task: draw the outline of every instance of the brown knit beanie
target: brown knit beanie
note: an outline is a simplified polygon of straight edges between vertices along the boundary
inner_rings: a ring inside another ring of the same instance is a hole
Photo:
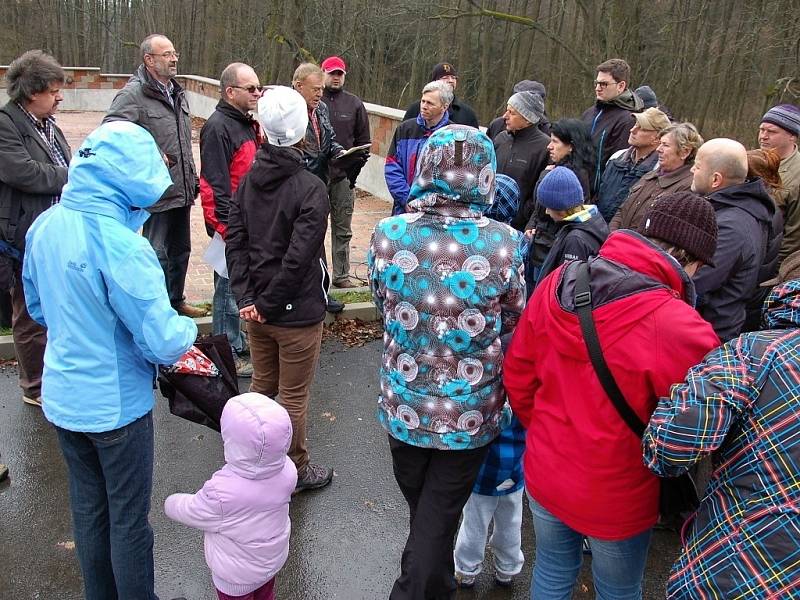
[[[644,215],[638,232],[647,237],[656,238],[672,244],[684,250],[707,265],[714,266],[713,259],[717,244],[718,230],[714,209],[708,201],[690,192],[686,191],[667,195],[657,199]]]

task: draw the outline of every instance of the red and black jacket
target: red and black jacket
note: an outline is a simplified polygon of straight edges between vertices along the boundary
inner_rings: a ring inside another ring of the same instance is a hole
[[[225,237],[231,198],[239,183],[249,170],[261,141],[261,134],[257,122],[248,114],[244,114],[224,100],[220,100],[214,112],[200,131],[201,170],[200,175],[200,193],[207,233],[212,237],[215,231]]]

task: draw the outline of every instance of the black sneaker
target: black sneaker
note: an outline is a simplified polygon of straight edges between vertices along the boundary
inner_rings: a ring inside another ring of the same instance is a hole
[[[314,463],[309,463],[300,471],[298,471],[298,480],[294,492],[295,494],[303,491],[317,489],[324,487],[331,483],[333,476],[333,469]]]
[[[345,304],[338,300],[328,295],[326,309],[328,313],[337,314],[343,311]]]

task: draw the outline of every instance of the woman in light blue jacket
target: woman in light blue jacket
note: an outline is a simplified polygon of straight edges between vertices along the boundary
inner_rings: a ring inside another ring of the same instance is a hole
[[[161,268],[149,243],[136,233],[147,218],[145,208],[155,203],[172,184],[166,165],[151,135],[136,124],[119,121],[102,125],[88,136],[72,160],[60,203],[39,216],[26,235],[23,282],[30,317],[48,328],[42,391],[44,414],[55,426],[69,472],[70,497],[76,546],[88,600],[112,598],[154,599],[153,536],[148,520],[152,483],[153,449],[152,413],[157,365],[174,363],[194,342],[198,331],[192,319],[179,316],[170,305]]]

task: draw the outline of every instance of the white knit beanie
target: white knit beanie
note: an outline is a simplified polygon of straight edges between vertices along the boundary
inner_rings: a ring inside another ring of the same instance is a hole
[[[273,86],[267,88],[258,102],[258,119],[265,132],[270,144],[285,147],[292,146],[305,137],[309,119],[307,105],[302,95],[293,89],[283,86]]]

